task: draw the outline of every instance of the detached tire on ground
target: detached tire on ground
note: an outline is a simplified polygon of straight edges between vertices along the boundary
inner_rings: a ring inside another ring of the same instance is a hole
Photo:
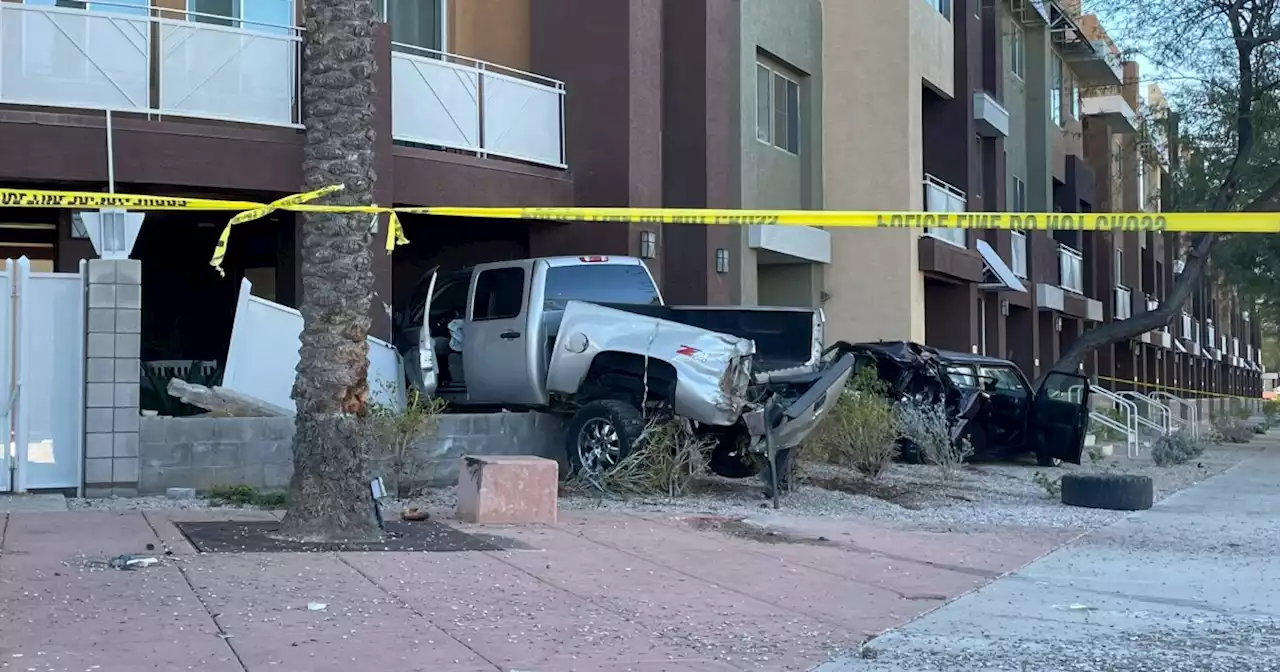
[[[1150,509],[1154,501],[1154,491],[1152,479],[1147,476],[1123,474],[1064,474],[1061,478],[1061,502],[1067,505],[1090,508],[1123,511],[1136,511]]]

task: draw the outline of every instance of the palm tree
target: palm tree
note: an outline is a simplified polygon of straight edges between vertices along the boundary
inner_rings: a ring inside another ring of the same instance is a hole
[[[373,292],[368,215],[305,213],[301,237],[302,317],[301,349],[293,395],[297,405],[289,509],[281,524],[281,536],[308,541],[355,541],[377,539],[380,535],[367,482],[366,458],[369,435],[363,421],[369,389],[367,384],[369,313]],[[338,183],[345,187],[332,202],[365,205],[373,203],[374,173],[374,0],[305,0],[301,106],[306,130],[303,169],[305,192]]]

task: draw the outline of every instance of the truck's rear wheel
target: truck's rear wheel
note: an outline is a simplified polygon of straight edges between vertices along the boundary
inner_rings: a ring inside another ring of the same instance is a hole
[[[591,402],[581,407],[573,416],[566,431],[566,450],[571,469],[575,472],[585,470],[589,472],[608,471],[628,456],[643,433],[645,425],[639,410],[626,401],[606,399]]]

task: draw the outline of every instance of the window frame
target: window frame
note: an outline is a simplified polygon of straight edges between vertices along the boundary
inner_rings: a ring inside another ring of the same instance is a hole
[[[524,312],[528,293],[529,275],[526,269],[520,266],[505,266],[496,268],[485,269],[478,273],[474,281],[474,288],[468,308],[470,322],[484,322],[519,318]],[[521,283],[517,293],[519,297],[516,312],[512,314],[487,314],[481,317],[478,310],[482,293],[481,283],[487,274],[497,274],[514,271],[519,274]]]
[[[1053,58],[1050,87],[1050,118],[1059,129],[1065,128],[1065,123],[1062,95],[1063,95],[1065,66],[1060,56],[1055,51]]]
[[[804,117],[802,109],[800,78],[784,71],[779,67],[756,60],[756,140],[791,155],[800,156],[804,133],[803,128]],[[767,74],[768,91],[762,91],[761,78]],[[767,120],[760,119],[766,99],[768,108]],[[779,83],[780,79],[784,88],[779,99]],[[793,119],[795,128],[794,139],[790,131]]]
[[[1012,23],[1013,29],[1010,39],[1010,62],[1009,67],[1010,73],[1020,81],[1025,81],[1026,53],[1026,33],[1023,27],[1015,22]]]

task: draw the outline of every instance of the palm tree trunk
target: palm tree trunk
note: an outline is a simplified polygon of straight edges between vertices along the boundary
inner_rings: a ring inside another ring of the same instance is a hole
[[[369,540],[380,536],[370,495],[366,457],[372,437],[363,420],[367,397],[369,311],[373,293],[369,215],[306,213],[301,234],[302,317],[301,349],[293,395],[297,405],[289,509],[281,524],[282,536],[312,541]],[[373,109],[375,59],[373,33],[375,18],[373,0],[306,0],[302,82],[302,110],[306,131],[303,170],[306,191],[338,183],[346,187],[333,201],[342,204],[371,204],[375,185]]]

